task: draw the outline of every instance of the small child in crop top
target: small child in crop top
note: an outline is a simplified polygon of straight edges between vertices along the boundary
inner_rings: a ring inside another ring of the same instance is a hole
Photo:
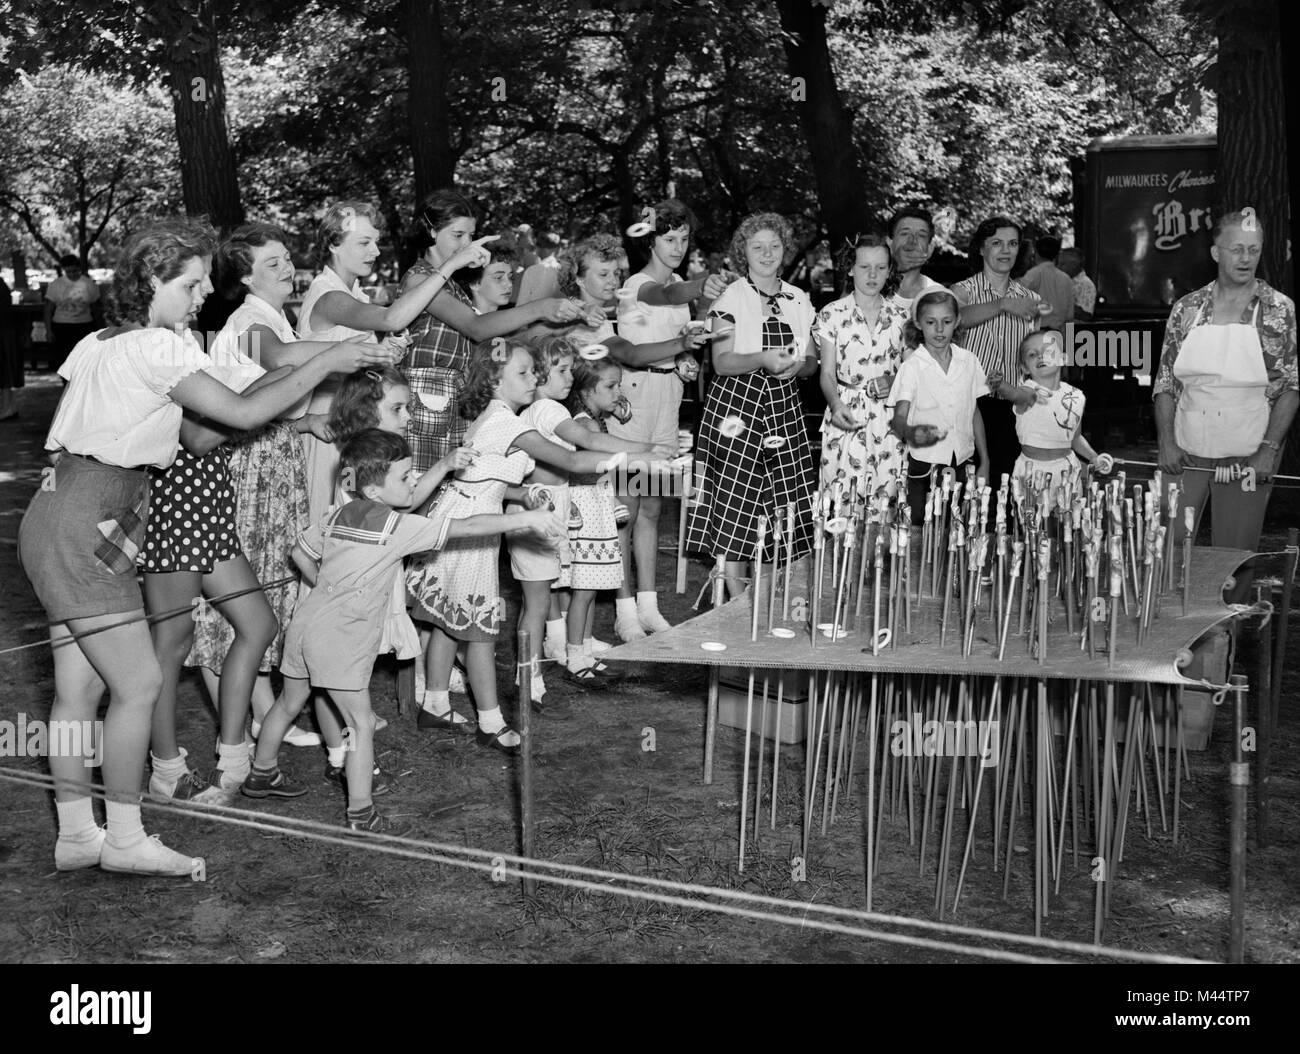
[[[1063,343],[1060,333],[1053,330],[1038,330],[1026,335],[1019,346],[1019,359],[1025,379],[1021,380],[1021,388],[1034,392],[1035,401],[1024,406],[1019,401],[1014,409],[1016,431],[1022,450],[1014,468],[1014,475],[1031,482],[1036,474],[1050,474],[1058,482],[1067,477],[1077,480],[1081,470],[1080,457],[1089,463],[1097,462],[1098,456],[1080,432],[1086,398],[1080,390],[1061,380],[1060,373],[1064,364]]]

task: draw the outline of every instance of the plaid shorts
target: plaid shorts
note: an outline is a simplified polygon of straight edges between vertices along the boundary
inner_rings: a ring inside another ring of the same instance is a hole
[[[148,471],[107,465],[65,452],[53,472],[47,475],[25,514],[19,531],[19,560],[51,622],[143,609],[143,603],[136,571],[136,559],[144,539],[149,497]]]

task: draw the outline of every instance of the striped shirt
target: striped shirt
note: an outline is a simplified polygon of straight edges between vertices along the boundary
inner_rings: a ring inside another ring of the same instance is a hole
[[[1004,380],[1010,381],[1018,375],[1017,351],[1021,340],[1037,327],[1037,320],[1027,320],[1002,311],[991,319],[973,327],[959,327],[954,339],[977,357],[986,374],[999,373]],[[990,283],[986,274],[982,272],[951,287],[964,306],[988,303],[1004,297],[1028,297],[1038,300],[1038,295],[1014,280],[1009,280],[1006,292],[999,292]]]

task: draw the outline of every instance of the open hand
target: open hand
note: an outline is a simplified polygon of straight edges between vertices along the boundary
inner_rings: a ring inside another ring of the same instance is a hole
[[[393,365],[396,360],[393,349],[384,344],[345,342],[337,345],[328,352],[334,360],[331,364],[334,368],[331,372],[350,373],[375,365],[388,366]]]

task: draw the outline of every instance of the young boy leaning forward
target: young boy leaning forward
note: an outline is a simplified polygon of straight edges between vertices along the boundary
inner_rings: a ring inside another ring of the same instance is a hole
[[[389,595],[404,558],[412,553],[442,548],[449,539],[530,530],[559,537],[564,527],[549,509],[451,519],[402,513],[395,510],[410,506],[414,486],[411,453],[404,437],[370,428],[349,439],[340,456],[345,478],[353,480],[357,497],[300,534],[292,557],[313,590],[295,611],[286,636],[282,665],[285,688],[264,722],[252,768],[242,790],[249,797],[297,797],[307,791],[278,769],[277,758],[282,739],[315,687],[327,690],[352,730],[354,747],[346,757],[348,805],[345,825],[352,830],[400,834],[399,826],[381,816],[372,803],[374,717],[368,688],[381,637]]]

